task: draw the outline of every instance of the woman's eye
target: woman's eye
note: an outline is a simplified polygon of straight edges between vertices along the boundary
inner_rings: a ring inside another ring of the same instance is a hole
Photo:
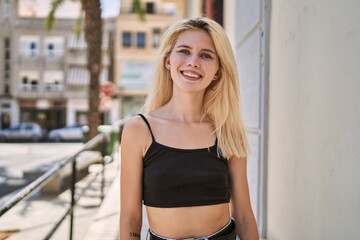
[[[204,54],[201,54],[201,58],[206,59],[212,59],[213,58],[210,54],[206,53],[202,53]]]
[[[186,55],[190,54],[190,51],[186,49],[181,49],[183,50],[179,50],[178,53],[186,54]]]

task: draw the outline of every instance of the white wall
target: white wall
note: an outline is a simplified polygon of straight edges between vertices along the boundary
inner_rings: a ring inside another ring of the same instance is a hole
[[[268,158],[268,239],[273,240],[334,239],[351,240],[360,238],[360,81],[360,0],[354,0],[285,0],[272,0],[270,40],[270,84]]]
[[[269,12],[267,9],[268,4],[263,0],[228,0],[224,2],[224,26],[234,50],[239,74],[241,102],[243,115],[249,141],[251,152],[248,158],[247,170],[250,194],[252,207],[256,218],[261,237],[266,235],[266,170],[265,166],[267,155],[266,151],[267,115],[267,83],[268,77],[267,72],[268,66],[265,60],[268,56],[267,48],[264,46],[267,42],[268,26],[268,18]]]

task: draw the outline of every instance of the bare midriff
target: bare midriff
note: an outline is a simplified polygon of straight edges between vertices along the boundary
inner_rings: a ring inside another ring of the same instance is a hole
[[[163,237],[179,239],[193,237],[201,237],[208,236],[220,230],[229,222],[230,216],[229,203],[223,203],[225,204],[208,205],[204,206],[186,207],[168,208],[146,207],[148,217],[149,225],[152,231],[158,235]]]

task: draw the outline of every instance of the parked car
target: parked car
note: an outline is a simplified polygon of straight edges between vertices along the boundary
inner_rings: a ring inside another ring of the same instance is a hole
[[[34,142],[38,142],[40,140],[44,139],[46,135],[46,131],[44,129],[43,130],[39,124],[30,122],[23,122],[4,130],[0,130],[0,141],[2,142],[6,141],[19,140],[30,140]]]
[[[62,141],[81,141],[83,138],[83,129],[84,125],[81,125],[77,124],[77,125],[62,127],[64,128],[55,129],[51,130],[48,135],[48,139],[51,141],[61,142]]]

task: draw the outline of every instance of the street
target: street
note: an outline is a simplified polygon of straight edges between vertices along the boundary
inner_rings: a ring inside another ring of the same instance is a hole
[[[64,158],[73,154],[81,148],[82,143],[1,143],[0,146],[0,202],[2,202],[2,198],[7,194],[27,184],[27,183],[23,178],[23,171],[41,164],[53,162]]]

